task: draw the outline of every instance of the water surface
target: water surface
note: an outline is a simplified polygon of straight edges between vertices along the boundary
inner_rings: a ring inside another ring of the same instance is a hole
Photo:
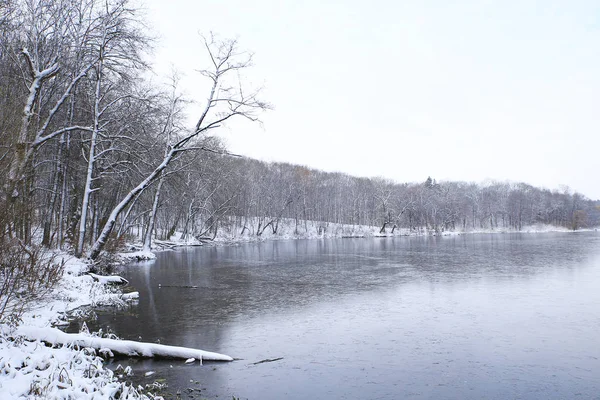
[[[242,360],[224,364],[186,365],[179,361],[131,361],[138,376],[149,370],[156,371],[152,378],[167,378],[171,393],[181,389],[187,398],[187,388],[202,388],[202,398],[297,399],[600,399],[600,233],[470,235],[441,237],[278,241],[232,246],[194,248],[160,253],[155,262],[131,264],[123,274],[140,293],[139,305],[127,311],[101,315],[99,323],[125,338],[192,347],[225,353]],[[281,357],[280,361],[253,365],[257,361]],[[169,286],[195,286],[199,289]]]

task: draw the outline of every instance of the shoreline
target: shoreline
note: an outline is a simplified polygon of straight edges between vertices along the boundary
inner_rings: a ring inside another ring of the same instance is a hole
[[[124,306],[127,302],[120,290],[115,290],[94,280],[91,276],[83,274],[89,267],[89,263],[64,253],[55,253],[65,264],[65,269],[62,277],[51,293],[40,299],[22,314],[20,324],[0,324],[0,390],[4,395],[3,399],[34,398],[32,399],[63,398],[92,399],[129,396],[133,399],[151,399],[138,388],[131,387],[121,380],[125,375],[116,373],[106,367],[105,360],[90,348],[69,345],[48,347],[42,340],[28,340],[18,333],[18,328],[26,328],[41,332],[50,328],[64,326],[70,320],[89,313],[84,309],[92,310],[100,306]],[[86,333],[91,337],[100,337],[92,334]]]
[[[442,237],[487,234],[533,234],[556,233],[577,233],[598,231],[599,228],[589,228],[573,230],[565,228],[546,225],[532,225],[523,228],[522,230],[504,229],[489,230],[485,229],[477,230],[436,232],[432,231],[415,231],[409,232],[405,229],[400,230],[396,233],[379,234],[370,232],[363,234],[347,235],[343,233],[335,234],[328,233],[323,235],[289,234],[281,234],[258,236],[251,235],[237,236],[226,235],[222,237],[218,235],[215,239],[202,241],[198,240],[185,241],[179,240],[177,231],[172,240],[163,240],[153,241],[153,245],[159,245],[148,252],[141,251],[141,243],[131,243],[127,245],[133,251],[117,253],[124,260],[118,264],[121,266],[141,256],[140,260],[150,260],[156,257],[149,254],[181,248],[191,247],[236,245],[248,243],[259,243],[272,240],[303,240],[326,239],[362,239],[385,238],[428,237]],[[370,227],[374,230],[380,230],[376,227]],[[150,258],[142,258],[147,254]]]

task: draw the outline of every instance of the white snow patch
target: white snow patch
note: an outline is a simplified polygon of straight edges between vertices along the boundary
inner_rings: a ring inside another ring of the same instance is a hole
[[[143,251],[139,250],[141,251],[127,252],[123,252],[116,254],[125,261],[128,260],[139,261],[152,260],[156,259],[156,255],[153,252],[149,251]]]
[[[129,283],[126,279],[119,276],[113,275],[115,276],[103,276],[88,272],[87,275],[91,277],[96,281],[102,284],[127,284]]]
[[[110,286],[96,281],[89,275],[84,274],[89,267],[84,261],[67,255],[58,256],[57,261],[65,261],[65,270],[62,278],[51,293],[32,306],[21,317],[23,326],[45,327],[53,325],[64,325],[67,321],[67,313],[85,306],[114,305],[124,305],[125,303],[121,293]]]
[[[124,293],[120,295],[120,299],[124,300],[125,301],[130,301],[139,299],[139,292],[135,291],[136,292]]]

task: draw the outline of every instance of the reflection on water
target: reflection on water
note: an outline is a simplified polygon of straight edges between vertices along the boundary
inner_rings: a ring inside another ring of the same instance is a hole
[[[166,377],[172,390],[197,386],[189,381],[200,381],[203,397],[266,399],[310,399],[491,398],[600,398],[600,237],[597,233],[573,234],[521,234],[471,235],[449,237],[276,241],[245,245],[198,248],[160,253],[155,262],[130,265],[123,273],[140,292],[140,304],[131,311],[100,316],[100,325],[111,328],[122,337],[219,351],[241,359],[232,363],[199,366],[170,361],[136,361],[135,371],[157,370],[155,377]],[[252,365],[258,360],[283,357],[281,361]],[[198,286],[198,289],[158,286]]]

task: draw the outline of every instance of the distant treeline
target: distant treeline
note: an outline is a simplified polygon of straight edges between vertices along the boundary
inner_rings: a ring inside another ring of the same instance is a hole
[[[361,178],[339,173],[330,173],[286,163],[267,163],[251,159],[224,158],[211,156],[204,159],[204,165],[211,165],[206,172],[197,171],[171,180],[157,222],[163,236],[180,228],[197,236],[209,236],[215,234],[220,221],[230,221],[229,217],[234,216],[240,233],[259,235],[267,228],[276,233],[279,222],[283,217],[297,220],[297,229],[302,233],[304,220],[348,224],[377,226],[388,233],[397,228],[425,231],[481,230],[508,229],[519,230],[531,224],[545,224],[574,229],[600,226],[600,202],[587,199],[582,195],[565,188],[553,191],[539,188],[523,183],[493,182],[480,183],[452,182],[439,182],[429,177],[422,182],[401,184],[381,178]]]

